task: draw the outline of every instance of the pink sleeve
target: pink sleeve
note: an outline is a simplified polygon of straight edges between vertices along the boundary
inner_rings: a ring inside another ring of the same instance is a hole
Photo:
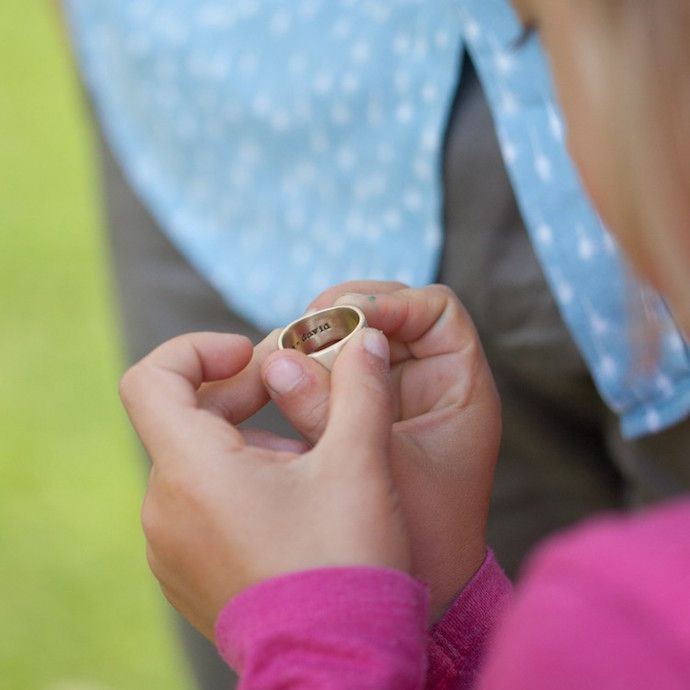
[[[430,632],[428,690],[458,690],[474,684],[487,638],[493,637],[477,686],[483,690],[546,690],[590,687],[611,690],[638,688],[687,689],[690,676],[690,502],[686,502],[632,518],[607,519],[550,542],[534,559],[514,605],[491,635],[491,630],[510,598],[510,586],[491,554],[443,618]],[[217,639],[222,656],[243,674],[240,688],[337,690],[341,688],[414,690],[424,686],[427,592],[416,580],[396,571],[353,568],[303,572],[263,583],[238,596],[222,611],[217,624]]]
[[[473,687],[478,674],[483,654],[492,631],[510,601],[512,586],[495,559],[494,553],[490,549],[482,566],[461,592],[443,618],[431,629],[428,655],[429,667],[426,690],[462,690]]]
[[[423,585],[404,573],[392,570],[365,568],[335,568],[300,572],[263,582],[237,596],[223,609],[216,623],[216,640],[221,656],[240,673],[240,690],[251,688],[291,690],[335,690],[357,688],[361,690],[418,690],[423,687],[426,670],[426,624],[428,605],[428,591]]]
[[[594,688],[617,690],[639,688],[688,689],[690,685],[690,502],[686,501],[632,517],[619,517],[602,520],[551,541],[533,559],[510,612],[500,625],[479,684],[480,689],[540,690]]]

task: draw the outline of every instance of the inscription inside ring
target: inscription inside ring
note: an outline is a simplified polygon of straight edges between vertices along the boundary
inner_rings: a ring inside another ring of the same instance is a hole
[[[321,351],[338,343],[352,333],[359,326],[361,319],[359,313],[350,307],[333,307],[302,318],[287,328],[282,335],[280,344],[284,348],[298,349],[308,355]]]
[[[322,338],[326,332],[332,329],[331,323],[327,322],[302,335],[301,340],[302,350],[304,350],[304,344],[310,340],[317,337]],[[321,351],[340,341],[342,338],[335,337],[335,338],[328,334],[329,339],[325,342],[321,342],[315,349],[312,349],[310,353]]]

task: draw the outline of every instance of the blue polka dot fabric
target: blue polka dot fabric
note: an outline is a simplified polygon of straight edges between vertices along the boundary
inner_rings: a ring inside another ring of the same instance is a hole
[[[277,1],[121,0],[73,0],[68,4],[84,71],[109,136],[131,180],[178,246],[238,312],[260,326],[268,329],[296,318],[319,292],[332,284],[365,276],[424,285],[434,273],[441,247],[439,157],[446,116],[456,81],[460,47],[460,26],[453,2],[314,0]]]
[[[373,278],[423,285],[435,279],[442,242],[440,160],[443,136],[464,48],[471,52],[493,110],[503,152],[521,209],[556,299],[605,400],[621,415],[624,433],[634,437],[675,423],[690,411],[690,371],[688,349],[658,299],[651,298],[662,325],[662,350],[653,371],[638,372],[629,339],[629,281],[614,244],[589,204],[565,148],[564,131],[541,47],[536,39],[518,50],[513,46],[521,28],[507,0],[65,0],[80,64],[108,138],[131,182],[171,239],[235,310],[262,328],[271,328],[296,318],[318,291],[350,279]]]
[[[536,251],[563,316],[589,366],[602,397],[621,416],[623,433],[629,438],[660,430],[686,417],[690,408],[690,352],[659,297],[633,280],[612,239],[593,210],[566,149],[564,124],[556,100],[544,53],[536,37],[517,51],[514,46],[522,30],[516,15],[506,0],[466,0],[458,2],[463,39],[477,66],[494,115],[500,143],[521,211]],[[659,333],[658,352],[653,363],[642,366],[644,355],[635,338],[644,310]],[[635,301],[644,302],[644,309],[631,308]]]

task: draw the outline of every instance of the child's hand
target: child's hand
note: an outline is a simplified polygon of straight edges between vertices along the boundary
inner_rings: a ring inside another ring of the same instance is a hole
[[[330,381],[330,415],[314,448],[302,454],[289,450],[294,443],[276,438],[259,439],[261,447],[249,445],[239,430],[226,420],[229,415],[243,420],[266,400],[250,341],[240,336],[199,333],[168,341],[128,371],[121,381],[121,395],[127,411],[154,464],[142,512],[149,563],[169,601],[210,639],[217,614],[230,598],[253,583],[287,572],[326,566],[362,565],[409,569],[409,551],[402,513],[389,466],[392,407],[387,340],[378,332],[367,328],[347,343],[335,364]],[[220,400],[212,385],[201,388],[203,383],[234,377]]]
[[[364,282],[341,285],[326,292],[310,306],[318,309],[335,304],[354,304],[365,312],[369,325],[383,331],[390,340],[395,413],[392,442],[392,465],[410,534],[414,574],[432,585],[432,614],[438,617],[479,567],[486,553],[485,528],[492,479],[500,438],[500,406],[491,375],[472,322],[454,294],[443,285],[411,290],[397,283]],[[295,350],[271,353],[262,364],[263,375],[271,395],[284,414],[309,442],[318,442],[330,418],[329,374],[322,366]]]

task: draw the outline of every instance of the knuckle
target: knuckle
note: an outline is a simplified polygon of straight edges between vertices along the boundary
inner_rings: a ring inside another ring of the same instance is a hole
[[[444,284],[436,283],[425,288],[438,304],[440,309],[443,310],[449,308],[462,311],[463,309],[459,298],[452,288]]]
[[[159,561],[155,551],[151,544],[147,541],[145,550],[146,560],[150,570],[155,577],[158,578],[160,577],[161,570]]]
[[[205,502],[201,490],[196,482],[192,480],[183,472],[171,470],[167,470],[163,472],[157,472],[155,481],[152,480],[143,502],[140,515],[142,527],[147,540],[154,545],[168,542],[176,529],[180,526],[180,520],[183,516],[193,514],[200,509]]]
[[[448,286],[444,284],[439,283],[435,283],[424,289],[426,289],[435,294],[437,294],[441,297],[450,300],[459,301],[454,291]]]
[[[119,392],[120,398],[124,406],[128,411],[133,409],[140,400],[147,380],[151,378],[152,369],[151,364],[144,359],[131,366],[122,376],[119,383]]]
[[[160,542],[161,530],[161,524],[165,524],[161,521],[159,511],[155,500],[149,491],[143,502],[140,515],[141,525],[149,547],[146,550],[152,549],[156,543]]]
[[[184,505],[191,504],[196,502],[196,485],[189,481],[189,477],[184,473],[168,468],[162,475],[160,479],[161,487],[165,493],[166,499],[177,505]]]
[[[466,319],[467,315],[463,306],[456,293],[447,285],[437,284],[432,287],[432,293],[439,309],[439,318],[444,312],[453,314],[457,318],[458,316],[462,320]]]
[[[124,406],[128,409],[130,408],[135,397],[134,392],[138,382],[138,374],[137,365],[134,365],[125,371],[125,372],[120,379],[118,389],[120,398]]]

